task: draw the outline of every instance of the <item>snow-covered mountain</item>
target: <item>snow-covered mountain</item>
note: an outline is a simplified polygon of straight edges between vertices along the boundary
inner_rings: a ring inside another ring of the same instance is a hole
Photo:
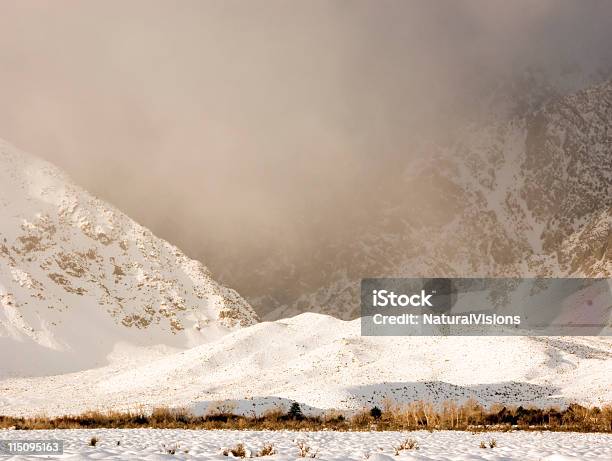
[[[107,367],[54,377],[6,380],[1,382],[0,414],[36,414],[42,412],[51,415],[82,412],[93,409],[149,409],[156,406],[187,407],[201,414],[222,403],[237,412],[259,414],[276,405],[287,407],[291,401],[298,401],[307,409],[325,409],[356,410],[382,404],[385,399],[401,403],[422,399],[439,403],[448,399],[462,402],[471,397],[485,403],[552,405],[564,406],[572,401],[599,405],[612,401],[612,338],[448,337],[361,337],[359,320],[345,321],[319,314],[307,313],[290,319],[260,323],[231,333],[214,342],[162,357],[113,363]],[[71,389],[70,399],[66,399],[65,389]]]
[[[421,161],[395,171],[370,206],[377,214],[346,225],[345,230],[297,264],[280,253],[264,260],[254,273],[261,307],[272,301],[275,319],[314,310],[293,318],[257,323],[257,315],[239,295],[213,281],[206,269],[119,212],[82,191],[55,168],[2,143],[0,153],[0,414],[59,414],[111,408],[128,409],[161,405],[184,406],[200,411],[227,399],[245,412],[295,400],[313,409],[358,409],[390,398],[396,401],[463,399],[473,397],[484,403],[565,404],[571,402],[600,404],[611,402],[612,339],[603,338],[455,337],[361,337],[358,321],[339,320],[357,316],[359,279],[366,276],[542,276],[567,275],[612,277],[612,81],[567,95],[547,94],[546,103],[529,102],[526,109],[470,126],[450,145],[423,144]],[[264,296],[278,289],[286,294],[283,302]]]
[[[367,277],[410,276],[568,276],[609,277],[612,273],[612,81],[589,86],[581,91],[565,94],[527,80],[526,85],[504,90],[512,95],[523,88],[531,98],[490,99],[487,121],[475,121],[461,131],[450,145],[423,144],[418,162],[412,161],[404,168],[398,166],[396,175],[390,172],[374,194],[380,201],[370,208],[365,222],[349,223],[346,234],[303,257],[297,270],[292,260],[286,266],[284,257],[263,261],[257,274],[258,280],[266,279],[266,268],[275,268],[272,278],[280,297],[261,296],[256,289],[242,291],[268,319],[284,318],[302,312],[321,312],[347,319],[357,317],[359,279]],[[264,311],[269,305],[277,307],[271,312]]]
[[[112,207],[93,197],[75,185],[59,170],[46,162],[19,151],[5,142],[0,142],[0,364],[0,376],[49,374],[90,368],[107,363],[109,354],[117,353],[121,345],[173,347],[180,348],[195,346],[214,339],[237,327],[250,325],[258,321],[255,312],[236,292],[215,282],[202,264],[187,257],[177,248],[162,240]]]

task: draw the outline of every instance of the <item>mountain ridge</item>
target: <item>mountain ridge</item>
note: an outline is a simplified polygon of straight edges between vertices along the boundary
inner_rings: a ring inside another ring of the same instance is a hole
[[[259,320],[250,305],[234,291],[215,282],[206,267],[184,255],[179,249],[160,239],[111,206],[93,197],[76,185],[61,171],[44,161],[19,151],[5,142],[0,142],[0,279],[0,358],[3,362],[2,373],[40,373],[73,371],[79,367],[103,364],[116,344],[122,342],[146,346],[162,344],[173,347],[190,347],[216,338],[235,328],[252,324]],[[11,347],[19,347],[21,357],[14,357]]]
[[[386,195],[380,211],[344,243],[339,243],[329,259],[318,262],[316,253],[305,261],[304,271],[317,267],[308,288],[266,314],[265,318],[271,320],[309,311],[320,312],[348,319],[358,316],[359,279],[369,277],[428,277],[462,276],[551,277],[555,276],[612,277],[612,106],[612,80],[570,94],[551,97],[538,108],[515,116],[509,120],[493,118],[486,126],[476,124],[467,128],[456,144],[449,146],[427,145],[423,147],[423,159],[398,175],[397,186]],[[263,308],[260,302],[271,302],[267,297],[252,301],[258,310]]]

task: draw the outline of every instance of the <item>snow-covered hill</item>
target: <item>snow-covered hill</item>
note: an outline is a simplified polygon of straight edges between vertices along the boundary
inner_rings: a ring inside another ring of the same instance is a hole
[[[163,357],[114,363],[104,368],[55,377],[6,380],[1,382],[0,414],[30,414],[42,412],[51,415],[80,412],[92,409],[134,409],[158,406],[187,407],[201,413],[213,408],[223,401],[230,401],[226,407],[240,412],[259,413],[275,405],[288,407],[289,401],[298,401],[307,409],[338,409],[353,410],[380,404],[387,398],[399,403],[422,399],[440,402],[448,399],[463,401],[472,397],[484,403],[563,405],[572,402],[596,404],[609,403],[612,399],[612,338],[450,337],[361,337],[359,321],[344,321],[320,314],[303,314],[292,319],[261,323],[233,332],[214,342]],[[70,399],[66,399],[66,389],[70,389]]]
[[[83,191],[52,165],[19,151],[5,142],[0,142],[0,376],[52,374],[89,368],[106,364],[110,353],[118,354],[123,346],[154,346],[182,348],[197,345],[216,338],[237,327],[255,323],[258,319],[250,306],[234,291],[215,282],[202,264],[187,257],[177,248],[155,236],[120,212]]]

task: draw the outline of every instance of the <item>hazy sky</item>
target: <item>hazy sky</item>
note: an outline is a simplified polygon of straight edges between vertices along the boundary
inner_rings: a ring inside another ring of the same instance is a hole
[[[412,153],[416,133],[442,137],[452,117],[468,114],[475,96],[507,74],[528,65],[546,65],[598,58],[612,49],[612,2],[608,1],[296,1],[60,1],[0,0],[0,136],[21,148],[48,159],[66,170],[76,181],[196,257],[219,261],[227,251],[279,245],[296,245],[326,230],[326,221],[341,226],[346,214],[367,197],[376,199],[376,191],[363,188]]]

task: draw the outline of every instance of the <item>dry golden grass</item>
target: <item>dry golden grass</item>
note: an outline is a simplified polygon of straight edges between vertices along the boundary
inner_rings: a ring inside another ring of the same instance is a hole
[[[396,447],[394,447],[396,457],[397,455],[398,457],[401,451],[414,450],[418,450],[419,448],[418,442],[415,439],[409,438],[405,440],[402,443]]]
[[[298,456],[302,458],[316,458],[318,455],[318,451],[312,451],[311,447],[306,444],[306,442],[300,441],[296,443],[299,451]]]
[[[329,411],[321,416],[305,416],[300,419],[293,418],[280,408],[271,409],[260,415],[245,416],[221,411],[228,409],[223,407],[199,417],[182,408],[155,408],[150,413],[140,410],[135,412],[93,411],[74,416],[63,416],[51,418],[42,415],[28,418],[0,416],[0,428],[29,429],[82,429],[105,428],[172,428],[195,429],[289,430],[302,431],[328,430],[347,431],[391,430],[396,431],[429,430],[465,430],[475,432],[521,430],[539,430],[593,432],[612,432],[612,406],[588,407],[573,404],[562,410],[555,408],[529,408],[494,405],[487,409],[472,400],[460,405],[455,402],[446,402],[438,406],[422,400],[401,405],[385,402],[383,413],[374,412],[376,417],[372,416],[371,408],[366,408],[349,416],[337,411]]]
[[[266,443],[257,454],[256,456],[259,457],[271,456],[277,453],[276,449],[275,449],[273,444],[269,443]]]
[[[237,445],[232,448],[228,449],[223,449],[221,454],[225,456],[229,456],[231,454],[233,457],[238,458],[243,458],[247,457],[247,452],[243,444],[242,443],[238,443]]]

